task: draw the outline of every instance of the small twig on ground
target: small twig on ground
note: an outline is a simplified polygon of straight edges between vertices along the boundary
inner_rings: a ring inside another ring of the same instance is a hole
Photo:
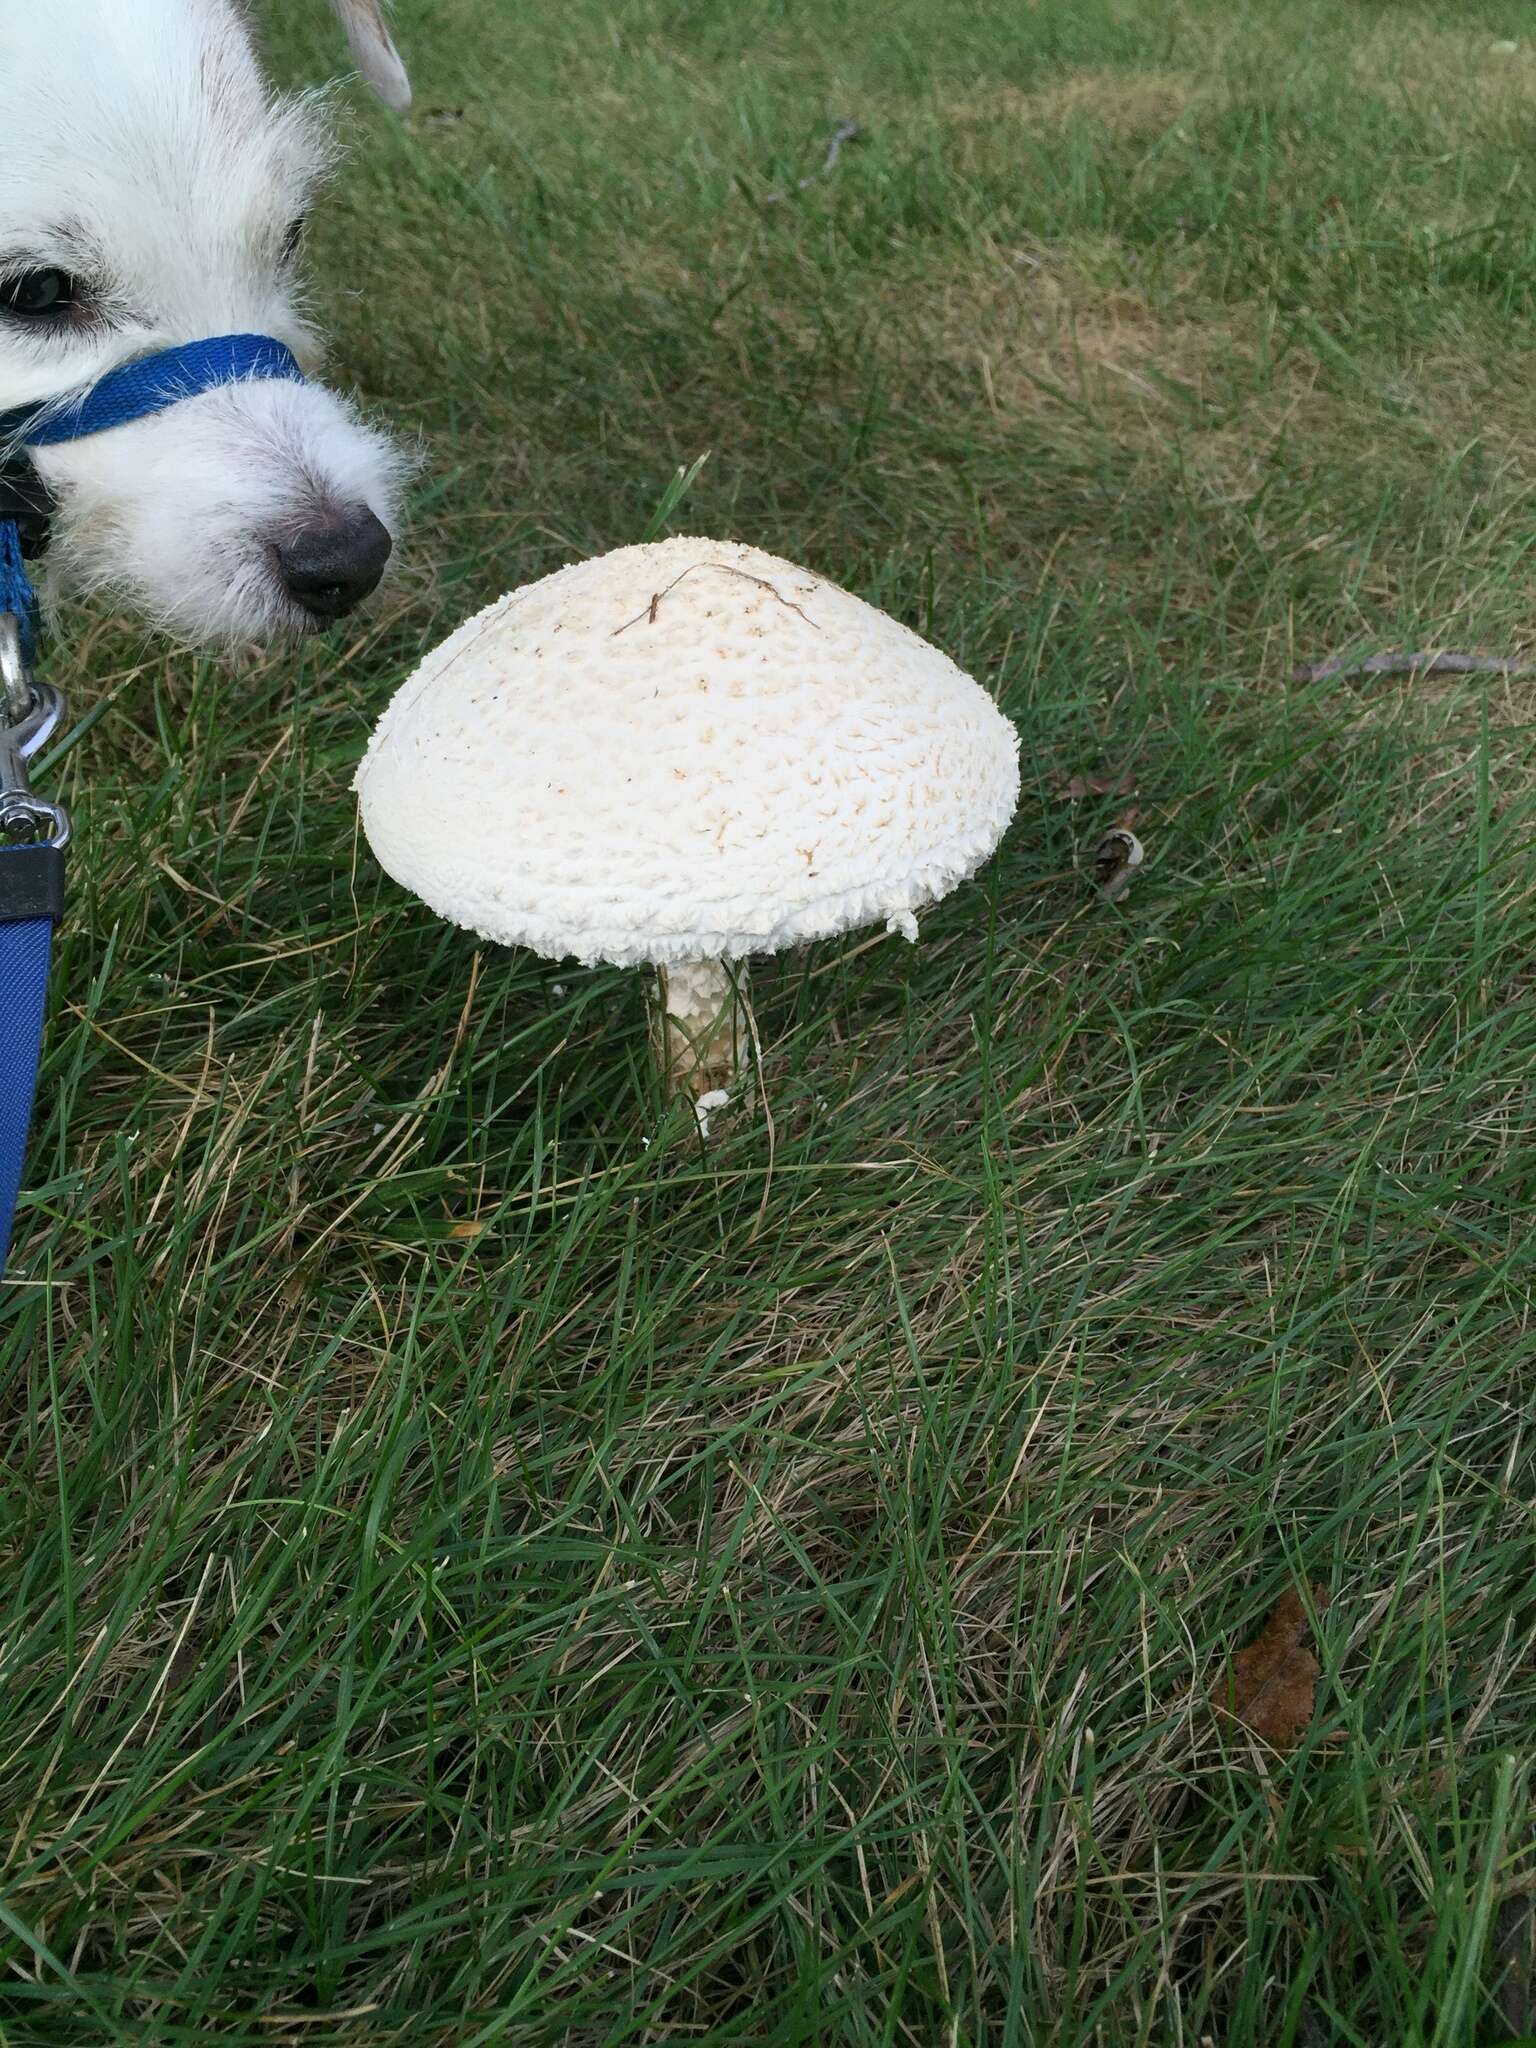
[[[766,195],[763,204],[781,204],[795,193],[807,190],[811,185],[828,177],[836,170],[844,147],[847,143],[858,138],[860,132],[859,123],[845,119],[838,121],[827,143],[824,161],[818,169],[797,181],[793,187]]]
[[[1485,674],[1518,677],[1536,674],[1536,665],[1519,659],[1439,651],[1391,651],[1355,660],[1341,657],[1292,669],[1291,681],[1309,683],[1336,678],[1414,674],[1426,676],[1450,674],[1465,675]]]

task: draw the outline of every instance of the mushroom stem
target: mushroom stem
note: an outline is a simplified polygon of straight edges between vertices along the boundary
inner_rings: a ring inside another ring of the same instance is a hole
[[[745,964],[730,966],[717,960],[680,963],[657,969],[658,998],[653,1015],[653,1047],[668,1094],[687,1093],[696,1098],[713,1091],[730,1089],[737,1079],[746,1052],[747,1038],[742,1003],[746,974]]]

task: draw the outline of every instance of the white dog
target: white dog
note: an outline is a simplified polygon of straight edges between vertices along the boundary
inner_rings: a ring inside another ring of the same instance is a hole
[[[6,108],[0,142],[0,410],[76,392],[114,368],[179,344],[237,332],[275,336],[310,370],[318,355],[297,276],[298,245],[311,193],[332,152],[318,99],[277,99],[262,77],[243,0],[0,0],[0,68]],[[245,640],[320,628],[349,610],[377,586],[390,552],[398,458],[347,402],[313,382],[255,381],[227,384],[110,431],[34,451],[35,467],[54,497],[53,577],[122,594],[156,621],[190,640]],[[409,104],[406,76],[374,0],[334,0],[360,69],[390,105]]]

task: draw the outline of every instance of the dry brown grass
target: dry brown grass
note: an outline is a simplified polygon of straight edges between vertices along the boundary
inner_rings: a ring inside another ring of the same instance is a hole
[[[1351,76],[1365,91],[1405,94],[1427,112],[1454,103],[1461,117],[1478,124],[1536,105],[1536,38],[1513,41],[1477,27],[1448,27],[1418,13],[1388,11],[1361,34],[1350,59]]]
[[[1077,123],[1117,140],[1145,140],[1163,133],[1200,106],[1218,102],[1226,90],[1216,74],[1169,70],[1145,72],[1117,69],[1081,70],[1031,90],[1009,83],[948,87],[936,95],[934,107],[957,168],[969,174],[988,172],[1017,162],[1020,138],[1054,135]]]

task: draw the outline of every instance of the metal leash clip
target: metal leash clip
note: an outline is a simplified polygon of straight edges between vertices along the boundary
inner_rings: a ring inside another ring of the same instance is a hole
[[[14,612],[0,612],[0,844],[48,846],[61,851],[69,842],[73,828],[67,810],[32,791],[27,764],[57,730],[65,711],[61,692],[36,680],[24,659],[21,624]]]

